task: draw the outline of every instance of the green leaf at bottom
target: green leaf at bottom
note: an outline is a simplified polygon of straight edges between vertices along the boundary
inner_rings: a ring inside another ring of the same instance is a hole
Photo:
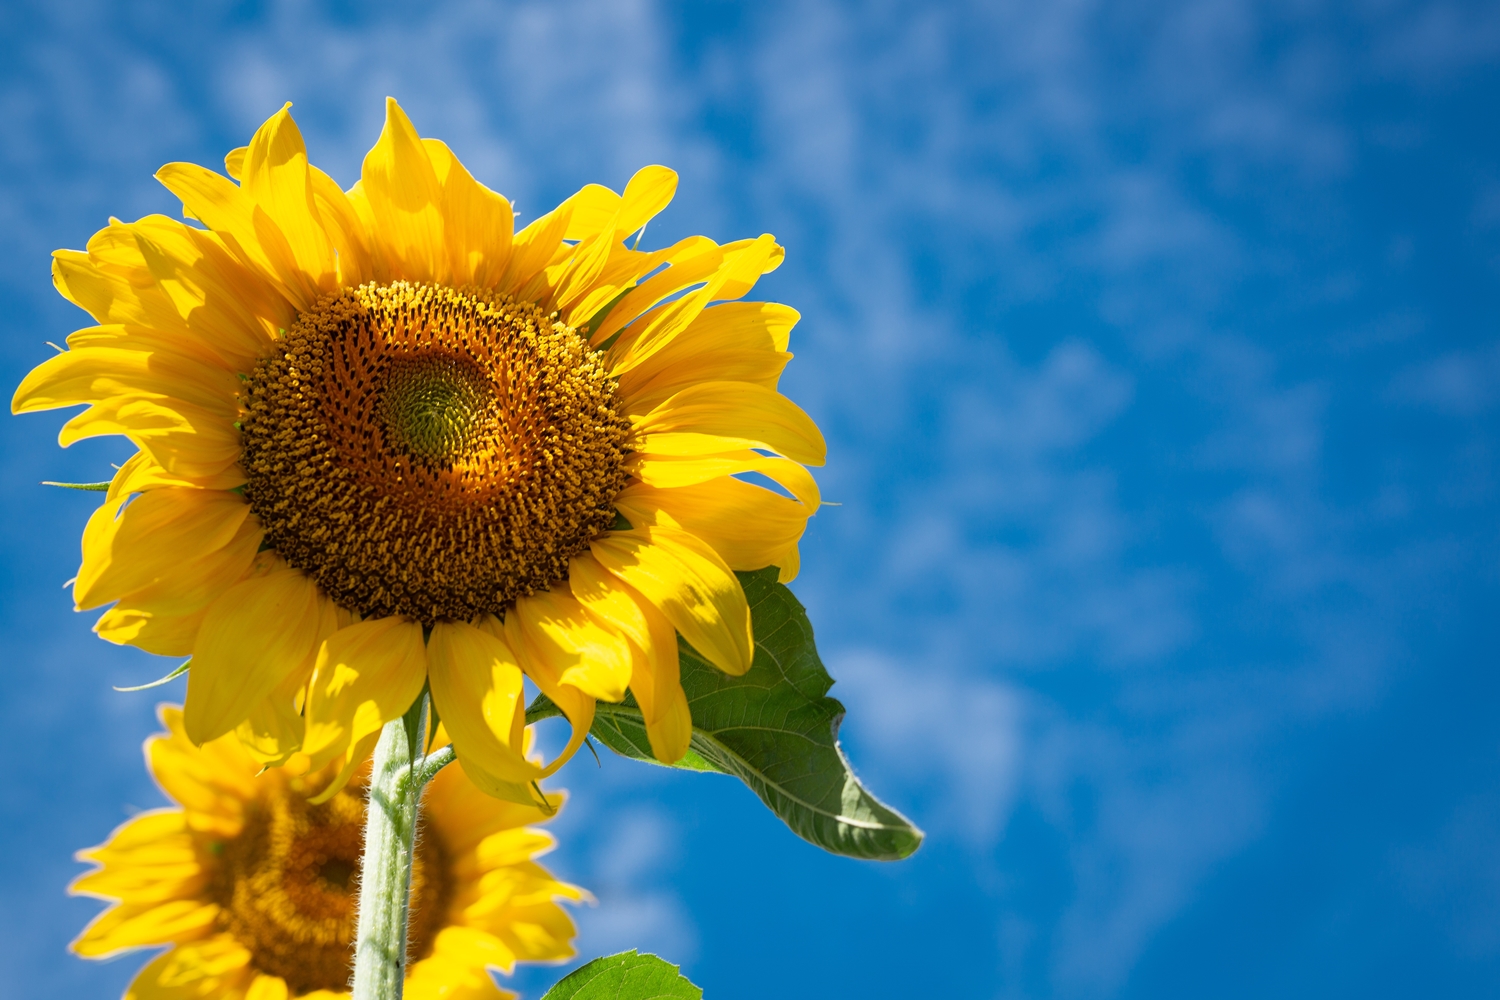
[[[654,955],[631,951],[596,959],[584,965],[554,985],[541,1000],[700,1000],[704,992],[680,974],[679,968]]]
[[[833,682],[819,659],[807,613],[788,588],[778,582],[776,568],[737,574],[750,605],[755,646],[753,667],[742,677],[730,677],[707,663],[692,647],[680,641],[681,682],[689,702],[694,728],[690,751],[674,767],[731,774],[742,779],[797,835],[833,853],[862,859],[895,860],[909,856],[920,844],[923,834],[906,819],[871,795],[855,776],[836,739],[844,712],[843,705],[826,694]],[[598,702],[591,734],[620,755],[654,763],[640,708],[629,695],[621,704]],[[557,708],[540,696],[527,712],[528,722],[558,714]]]

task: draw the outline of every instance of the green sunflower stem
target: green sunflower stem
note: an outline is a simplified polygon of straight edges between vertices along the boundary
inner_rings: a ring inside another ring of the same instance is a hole
[[[372,763],[361,870],[352,1000],[401,1000],[406,972],[411,875],[422,788],[454,756],[451,747],[444,747],[430,754],[423,753],[429,694],[425,690],[403,717],[387,722],[380,734]]]

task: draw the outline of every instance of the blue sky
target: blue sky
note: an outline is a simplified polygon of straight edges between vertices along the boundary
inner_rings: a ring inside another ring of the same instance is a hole
[[[826,857],[794,838],[731,780],[669,773],[615,759],[571,763],[554,867],[598,896],[578,917],[589,954],[639,945],[681,962],[712,998],[916,995],[1011,997],[1494,996],[1500,979],[1500,739],[1497,714],[1500,319],[1500,15],[1486,3],[1326,2],[678,2],[562,0],[528,3],[0,4],[0,380],[11,386],[84,318],[50,289],[47,253],[81,245],[107,219],[175,209],[150,174],[170,159],[214,163],[289,99],[316,161],[347,185],[377,134],[386,93],[531,218],[589,180],[620,187],[637,166],[661,161],[682,173],[679,199],[646,234],[648,245],[698,231],[722,240],[775,232],[789,256],[761,290],[803,311],[784,388],[828,433],[827,508],[811,523],[797,584],[849,713],[843,740],[865,779],[930,834],[916,858],[889,867]],[[40,479],[100,479],[123,452],[107,441],[55,449],[60,414],[0,420],[0,718],[12,761],[0,810],[0,994],[113,998],[139,963],[84,964],[61,951],[96,905],[63,897],[74,849],[97,842],[132,809],[160,804],[138,758],[157,698],[109,690],[159,675],[162,663],[94,639],[63,593],[92,498],[36,487]],[[533,998],[557,975],[541,968],[514,981]]]

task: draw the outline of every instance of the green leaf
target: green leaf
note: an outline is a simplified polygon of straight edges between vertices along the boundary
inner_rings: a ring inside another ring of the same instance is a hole
[[[596,959],[584,965],[554,985],[541,1000],[701,1000],[704,992],[680,974],[679,968],[656,956],[631,951]]]
[[[826,693],[833,683],[818,656],[806,610],[778,579],[775,567],[738,575],[749,602],[756,648],[752,669],[741,677],[731,677],[714,668],[680,638],[681,679],[695,725],[689,752],[674,768],[731,774],[742,779],[797,835],[833,853],[862,859],[899,860],[912,854],[924,836],[913,824],[870,794],[856,778],[836,739],[845,708]],[[591,734],[620,755],[654,763],[640,709],[629,695],[621,704],[598,702]],[[543,695],[527,711],[528,722],[561,714]]]

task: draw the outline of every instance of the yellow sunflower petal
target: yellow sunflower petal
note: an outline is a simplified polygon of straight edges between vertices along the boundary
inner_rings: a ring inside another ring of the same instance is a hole
[[[642,597],[638,601],[651,630],[650,644],[643,649],[644,655],[637,663],[630,687],[641,709],[654,756],[663,763],[672,764],[681,759],[689,747],[692,734],[692,719],[686,696],[680,682],[680,663],[675,629],[662,613]]]
[[[272,345],[278,329],[289,326],[297,312],[276,283],[245,267],[218,233],[198,229],[166,216],[152,215],[130,224],[115,221],[89,241],[89,259],[97,266],[113,269],[137,288],[147,287],[167,300],[187,327],[190,344],[210,351],[236,370],[246,370]]]
[[[675,763],[685,753],[691,734],[691,721],[685,696],[680,685],[676,631],[655,606],[603,567],[589,552],[570,561],[569,580],[573,595],[597,618],[630,641],[632,656],[632,671],[629,685],[643,713],[655,755],[665,763]]]
[[[751,666],[753,646],[748,605],[738,580],[715,551],[703,541],[681,529],[663,526],[638,526],[629,531],[612,532],[590,544],[593,554],[603,566],[653,603],[690,644],[716,666],[730,674],[741,675]]]
[[[71,349],[55,356],[29,372],[12,398],[13,413],[31,412],[84,403],[91,403],[125,395],[178,399],[223,415],[231,424],[237,416],[239,381],[229,369],[165,350],[147,351],[100,347]]]
[[[674,340],[620,378],[621,392],[627,397],[630,413],[645,413],[671,396],[675,391],[699,381],[745,381],[775,389],[781,372],[792,356],[785,351],[789,332],[799,315],[793,309],[773,303],[729,303],[709,307]]]
[[[318,768],[378,733],[385,723],[404,714],[420,694],[427,675],[427,657],[421,624],[396,615],[357,622],[339,630],[322,642],[309,688],[303,749]]]
[[[665,490],[639,483],[627,487],[616,499],[616,507],[632,525],[658,524],[658,513],[664,513],[674,523],[710,544],[732,570],[754,570],[777,564],[780,557],[800,540],[811,511],[801,503],[759,486],[727,476],[699,484]]]
[[[325,228],[337,251],[338,282],[341,287],[357,286],[375,277],[375,265],[370,246],[370,236],[358,210],[351,199],[331,177],[316,167],[311,167],[310,174],[314,198]]]
[[[109,435],[123,435],[150,452],[155,460],[167,470],[193,479],[212,479],[236,464],[240,455],[240,432],[225,415],[177,400],[119,396],[96,403],[66,423],[59,434],[59,443],[64,447],[87,438]]]
[[[543,822],[561,808],[565,797],[555,792],[548,795],[548,810],[544,811],[536,801],[521,803],[480,794],[461,769],[448,768],[440,772],[424,791],[423,812],[442,838],[444,845],[468,875],[477,874],[478,868],[494,866],[472,856],[490,838],[512,833],[541,837],[549,843],[537,847],[535,854],[550,846],[551,838],[544,834],[523,830],[527,825]],[[514,860],[526,860],[534,855],[528,854]]]
[[[407,116],[393,98],[387,98],[385,123],[377,143],[365,157],[360,185],[375,221],[371,232],[381,244],[394,276],[414,281],[446,282],[450,280],[446,242],[443,227],[443,192],[427,150]]]
[[[140,970],[126,989],[123,1000],[212,1000],[237,996],[250,958],[248,951],[221,935],[211,939],[177,947],[153,959]]]
[[[514,786],[507,798],[531,801],[525,786],[543,775],[543,770],[527,760],[524,754],[524,679],[517,657],[501,635],[462,622],[438,623],[433,627],[429,644],[429,675],[433,699],[466,774],[481,773],[475,783],[486,788],[483,774]]]
[[[146,743],[147,758],[153,776],[166,794],[183,807],[186,825],[195,831],[226,836],[236,836],[242,827],[245,803],[255,796],[255,777],[261,769],[259,763],[246,752],[236,738],[220,738],[197,748],[186,736],[181,708],[163,705],[158,714],[168,733],[150,738]]]
[[[483,966],[475,966],[436,953],[414,963],[404,985],[403,996],[407,1000],[511,1000],[516,994],[498,988]]]
[[[248,717],[236,728],[235,733],[245,752],[262,766],[280,766],[303,747],[306,728],[306,704],[310,682],[317,662],[317,652],[312,652],[303,663],[289,673],[271,693],[252,709]],[[319,592],[320,617],[316,650],[321,651],[322,644],[336,632],[353,624],[352,614]]]
[[[554,961],[568,958],[576,953],[570,942],[576,933],[573,922],[565,910],[554,903],[539,901],[531,904],[510,906],[485,923],[487,928],[523,961]],[[545,898],[557,895],[554,887],[560,887],[558,883],[549,883],[537,894]]]
[[[288,1000],[290,994],[287,984],[281,977],[261,974],[254,977],[244,995],[244,1000]]]
[[[499,290],[514,294],[519,298],[525,298],[528,290],[541,288],[544,283],[544,271],[561,245],[572,216],[572,207],[566,200],[562,205],[531,223],[515,235],[510,262],[499,284]]]
[[[809,416],[783,395],[766,387],[740,382],[708,382],[685,388],[635,422],[636,451],[647,454],[675,456],[720,453],[739,448],[762,448],[807,465],[823,465],[827,447],[821,433]]]
[[[734,254],[750,245],[751,241],[743,241],[722,246],[704,237],[694,235],[656,254],[656,263],[666,263],[668,267],[642,281],[628,292],[599,327],[591,341],[596,346],[604,342],[637,319],[641,319],[643,329],[657,314],[645,315],[669,297],[711,276],[721,269],[726,254]]]
[[[579,243],[571,260],[554,281],[555,301],[560,309],[567,310],[590,297],[595,305],[582,311],[590,312],[615,295],[614,289],[596,290],[596,282],[625,235],[638,229],[669,203],[678,185],[676,173],[662,166],[648,166],[637,172],[629,182],[612,218],[595,232],[588,235]]]
[[[155,654],[181,656],[191,652],[201,623],[210,605],[224,591],[247,576],[265,534],[254,517],[247,517],[230,543],[196,559],[184,559],[172,571],[148,586],[122,595],[116,605],[107,611],[93,627],[97,635],[111,642],[133,645]]]
[[[144,812],[117,828],[104,845],[77,853],[78,860],[94,862],[101,867],[76,878],[69,887],[69,893],[116,900],[136,907],[159,904],[173,900],[193,898],[206,883],[207,873],[203,867],[196,842],[180,809]]]
[[[653,354],[667,346],[699,317],[710,302],[744,294],[758,277],[770,268],[779,248],[772,237],[764,235],[739,248],[725,247],[721,264],[702,286],[665,306],[628,336],[623,336],[608,352],[607,361],[613,373],[622,374],[648,361]]]
[[[220,912],[218,904],[195,899],[180,899],[154,905],[134,906],[123,904],[108,909],[88,925],[79,937],[69,946],[79,956],[94,958],[103,957],[137,947],[162,945],[194,940],[212,932]]]
[[[622,700],[630,678],[632,656],[624,638],[595,619],[579,601],[565,591],[543,591],[517,600],[513,613],[527,639],[525,651],[518,650],[523,666],[530,668],[539,660],[545,662],[539,669],[556,678],[556,683],[576,688],[592,698],[613,701]]]
[[[556,659],[545,654],[550,646],[537,647],[537,630],[522,628],[520,614],[512,612],[503,623],[493,616],[486,616],[480,620],[480,628],[504,639],[516,657],[526,675],[558,706],[571,726],[570,740],[563,750],[543,771],[548,775],[560,767],[581,747],[592,725],[595,713],[595,699],[571,684],[561,682],[562,666]]]
[[[248,717],[253,709],[305,660],[317,645],[322,618],[322,604],[316,583],[298,569],[278,569],[251,577],[229,589],[211,606],[200,630],[189,671],[185,712],[185,730],[192,741],[199,745],[230,732]]]
[[[461,926],[449,926],[440,931],[434,942],[433,955],[438,960],[479,969],[490,967],[498,968],[508,973],[513,971],[517,955],[506,944],[493,935],[471,927]]]
[[[199,560],[227,546],[238,535],[250,512],[242,497],[229,492],[183,488],[164,488],[148,491],[127,504],[125,497],[104,503],[90,518],[83,536],[83,561],[73,590],[78,609],[90,608],[156,584],[172,581],[185,561]]]
[[[304,278],[304,287],[325,293],[334,290],[337,268],[335,247],[322,226],[314,197],[314,188],[303,138],[289,112],[289,102],[258,129],[251,141],[242,166],[241,187],[279,229],[289,245],[293,259]],[[265,228],[256,217],[257,236]]]
[[[814,513],[821,506],[820,491],[811,474],[800,464],[784,458],[762,455],[749,449],[715,454],[672,456],[633,454],[627,461],[627,471],[649,487],[674,488],[704,483],[724,476],[745,473],[758,473],[778,483]]]
[[[481,287],[492,287],[503,275],[509,262],[514,228],[514,211],[506,199],[475,180],[448,147],[438,139],[422,139],[442,191],[442,216],[452,283],[459,286],[471,284]]]
[[[316,299],[317,288],[299,268],[294,251],[285,234],[248,192],[224,176],[195,164],[178,162],[165,165],[156,174],[157,179],[183,202],[185,213],[209,226],[238,258],[255,270],[298,309],[307,309]]]
[[[173,302],[154,286],[141,287],[134,284],[125,276],[100,268],[86,253],[69,250],[54,251],[52,269],[54,285],[65,298],[87,311],[99,324],[127,324],[141,326],[189,337],[191,333]]]

